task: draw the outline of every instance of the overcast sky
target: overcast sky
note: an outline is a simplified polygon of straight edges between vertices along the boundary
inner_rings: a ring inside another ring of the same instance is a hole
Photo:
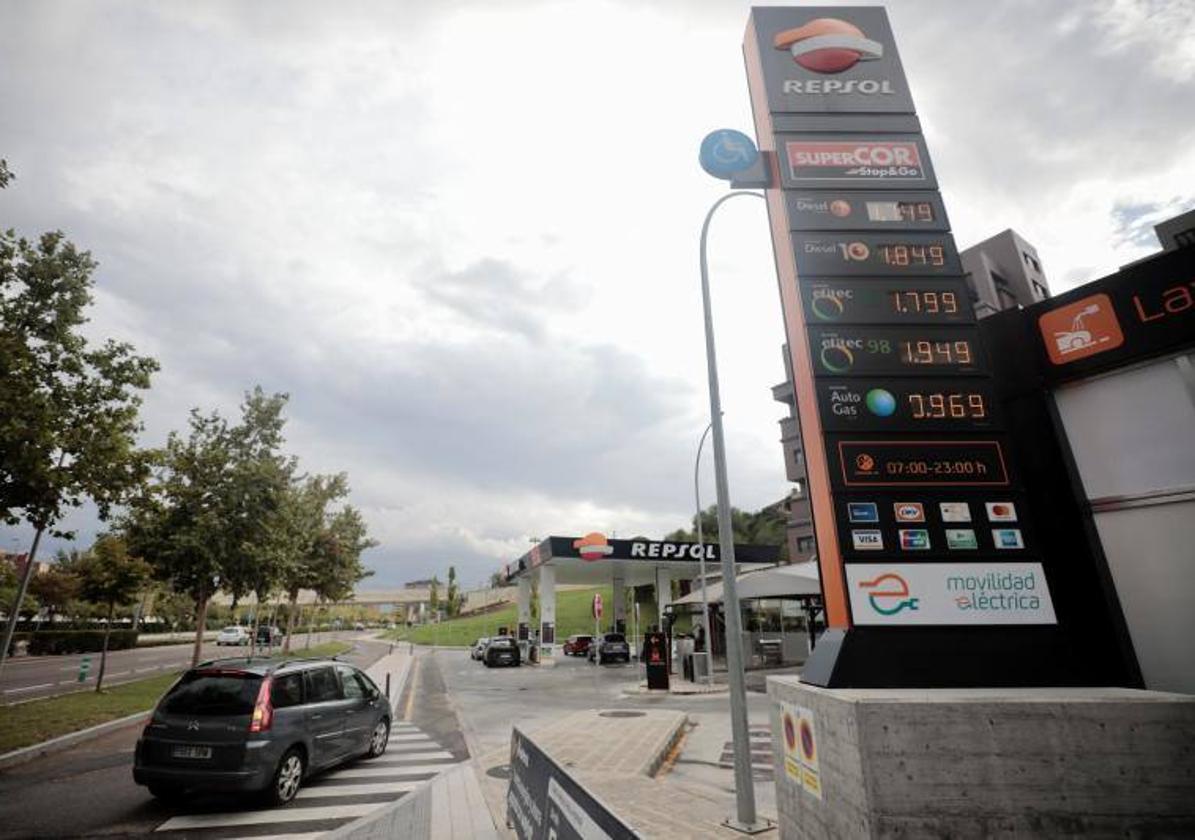
[[[691,517],[693,457],[708,416],[696,244],[704,211],[726,189],[696,166],[699,139],[714,127],[752,128],[740,50],[749,3],[729,2],[86,2],[0,0],[0,153],[19,177],[0,197],[0,224],[30,235],[58,227],[100,261],[91,334],[128,340],[163,365],[144,403],[145,444],[160,445],[193,406],[235,414],[243,393],[255,385],[290,394],[288,446],[310,472],[346,471],[379,546],[365,555],[376,586],[444,572],[452,562],[470,585],[525,551],[532,537],[599,531],[660,536]],[[1195,205],[1195,4],[1189,2],[897,2],[886,5],[960,248],[1012,226],[1037,247],[1055,293],[1099,277],[1157,248],[1151,223]],[[711,233],[711,268],[734,505],[754,510],[787,494],[772,385],[782,380],[782,323],[763,203],[728,203]],[[72,520],[85,544],[100,526],[86,510]],[[21,530],[0,533],[0,548],[25,550],[29,534]]]

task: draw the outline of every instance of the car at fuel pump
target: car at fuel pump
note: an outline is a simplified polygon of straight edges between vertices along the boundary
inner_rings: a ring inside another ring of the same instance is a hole
[[[620,633],[607,633],[593,639],[589,646],[588,653],[588,660],[600,664],[618,661],[630,662],[630,648],[624,635]]]
[[[511,636],[492,638],[484,651],[482,660],[487,667],[493,667],[499,665],[519,666],[521,662],[520,650],[518,645]]]

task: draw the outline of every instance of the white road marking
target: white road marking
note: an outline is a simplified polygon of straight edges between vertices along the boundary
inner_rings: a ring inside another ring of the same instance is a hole
[[[296,798],[324,798],[357,795],[407,792],[413,790],[421,784],[423,780],[411,780],[384,783],[349,785],[339,785],[327,784],[301,788]]]
[[[46,683],[37,685],[3,690],[3,694],[12,694],[30,691],[33,691],[46,688],[51,688],[55,685],[52,683]]]
[[[174,817],[159,826],[156,831],[178,830],[243,825],[257,825],[275,822],[292,822],[361,817],[390,803],[368,803],[350,805],[326,806],[315,808],[277,808],[264,810],[217,814],[186,815]]]
[[[440,764],[425,764],[406,766],[398,766],[376,765],[371,768],[352,768],[340,771],[335,774],[335,778],[364,778],[382,776],[406,776],[423,775],[429,773],[437,773],[456,765],[448,763]]]

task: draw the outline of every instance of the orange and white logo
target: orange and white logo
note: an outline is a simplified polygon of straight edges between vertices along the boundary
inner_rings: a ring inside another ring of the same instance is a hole
[[[573,542],[573,547],[579,550],[580,556],[583,560],[590,561],[601,559],[611,554],[613,550],[604,534],[597,532],[592,532]]]
[[[848,69],[860,61],[879,59],[883,56],[883,45],[867,38],[863,32],[854,24],[834,18],[818,18],[799,27],[778,33],[774,38],[774,44],[777,49],[788,50],[796,63],[805,69],[819,73],[838,73]]]
[[[1109,297],[1105,294],[1096,294],[1043,314],[1039,319],[1039,326],[1051,361],[1056,365],[1061,365],[1120,347],[1124,342],[1124,337]]]

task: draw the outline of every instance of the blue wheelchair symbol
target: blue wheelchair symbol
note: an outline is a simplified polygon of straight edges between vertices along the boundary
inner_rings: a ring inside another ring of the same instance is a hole
[[[752,139],[741,132],[729,129],[721,129],[710,133],[703,139],[700,150],[699,161],[702,167],[708,174],[721,179],[729,179],[735,174],[751,168],[759,158],[759,153]]]

